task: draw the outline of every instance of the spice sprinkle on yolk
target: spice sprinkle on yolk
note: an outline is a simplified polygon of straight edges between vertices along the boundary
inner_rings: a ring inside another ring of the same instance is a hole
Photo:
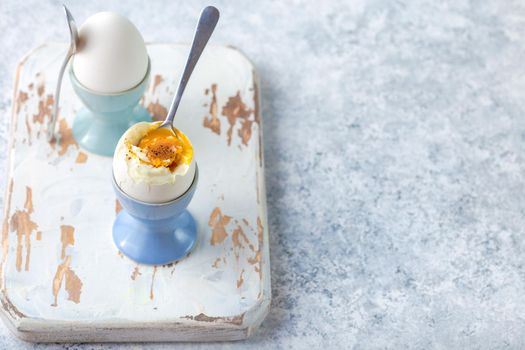
[[[143,137],[137,146],[145,152],[149,164],[155,167],[166,167],[173,171],[180,164],[188,164],[191,162],[193,151],[192,146],[188,138],[176,128],[176,133],[167,128],[159,128],[157,127],[150,131]]]

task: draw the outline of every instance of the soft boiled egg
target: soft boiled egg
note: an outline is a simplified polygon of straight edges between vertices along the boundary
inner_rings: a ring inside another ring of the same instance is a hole
[[[88,18],[79,28],[79,35],[81,44],[73,59],[73,71],[78,81],[87,88],[96,92],[105,93],[119,93],[135,87],[145,78],[148,68],[148,56],[144,40],[135,26],[126,18],[116,13],[110,12],[100,12]]]
[[[115,180],[120,189],[129,196],[137,200],[149,203],[162,203],[174,200],[186,192],[193,182],[195,174],[195,162],[193,158],[193,146],[187,137],[178,129],[176,135],[169,130],[165,132],[156,132],[154,137],[145,137],[153,130],[160,131],[159,126],[161,122],[140,122],[129,128],[123,135],[117,145],[113,160],[113,172]]]

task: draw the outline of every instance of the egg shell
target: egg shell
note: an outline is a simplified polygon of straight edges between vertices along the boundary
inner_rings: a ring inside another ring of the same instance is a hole
[[[150,203],[164,203],[176,199],[186,192],[192,183],[195,175],[195,160],[193,156],[187,171],[184,175],[177,175],[175,182],[171,183],[157,184],[148,183],[147,181],[137,181],[129,175],[128,162],[126,161],[127,147],[125,144],[126,139],[136,146],[150,127],[150,123],[143,122],[136,124],[128,129],[118,142],[113,159],[113,174],[116,182],[120,189],[129,196],[140,201]]]
[[[96,92],[109,94],[123,92],[136,86],[144,79],[147,72],[149,59],[144,41],[138,30],[127,18],[112,12],[100,12],[88,18],[79,28],[79,34],[82,43],[78,52],[73,57],[73,71],[78,81],[85,87]]]

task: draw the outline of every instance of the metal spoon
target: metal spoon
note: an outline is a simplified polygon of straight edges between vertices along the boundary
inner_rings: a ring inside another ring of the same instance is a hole
[[[54,100],[52,117],[48,127],[48,141],[52,141],[55,137],[55,133],[56,123],[58,116],[58,108],[60,96],[61,86],[65,70],[70,59],[77,51],[80,45],[80,39],[78,33],[77,27],[74,19],[67,7],[63,3],[63,7],[66,15],[70,33],[70,45],[67,53],[60,70],[56,87]]]
[[[181,99],[189,79],[208,41],[212,34],[220,16],[218,9],[212,6],[205,7],[201,14],[197,25],[195,34],[188,58],[182,75],[179,83],[175,97],[171,105],[165,121],[160,125],[158,129],[163,128],[170,128],[176,135],[176,132],[172,124]]]

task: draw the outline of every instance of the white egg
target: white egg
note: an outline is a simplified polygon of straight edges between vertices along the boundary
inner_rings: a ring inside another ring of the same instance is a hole
[[[82,42],[79,52],[73,56],[73,70],[76,77],[81,84],[87,88],[102,93],[118,93],[132,88],[139,84],[145,77],[148,67],[148,56],[144,40],[135,26],[126,18],[116,13],[110,12],[100,12],[88,18],[79,28],[79,34]]]
[[[161,203],[173,200],[185,193],[192,184],[195,174],[195,159],[192,157],[190,164],[179,164],[173,172],[164,167],[154,167],[143,162],[138,158],[130,154],[129,149],[130,145],[136,146],[145,135],[152,127],[152,123],[140,122],[129,128],[123,135],[119,141],[116,148],[113,160],[113,172],[115,180],[120,189],[129,196],[140,201],[151,203]]]

